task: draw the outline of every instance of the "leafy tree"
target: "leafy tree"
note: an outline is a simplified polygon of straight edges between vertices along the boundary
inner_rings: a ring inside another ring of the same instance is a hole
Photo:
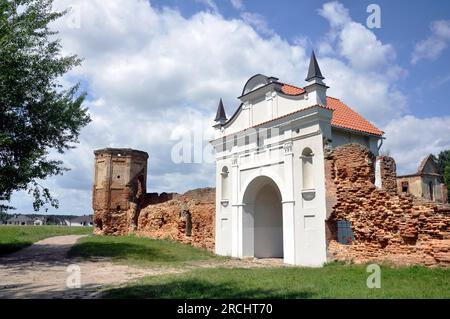
[[[437,157],[438,158],[435,158],[439,169],[439,173],[442,175],[444,175],[445,168],[450,165],[450,150],[445,150],[447,151],[441,151]]]
[[[0,0],[0,203],[4,210],[14,191],[26,190],[34,196],[33,206],[36,211],[46,204],[58,207],[58,202],[51,195],[49,190],[39,184],[39,180],[54,175],[61,175],[66,169],[61,161],[48,158],[50,151],[54,150],[62,154],[77,143],[80,129],[91,122],[86,108],[81,107],[86,95],[79,92],[79,85],[64,89],[57,80],[71,69],[82,62],[77,56],[62,56],[60,41],[56,37],[57,32],[50,30],[49,23],[65,15],[68,11],[52,12],[52,0]]]
[[[0,210],[0,224],[5,223],[6,223],[6,222],[9,217],[7,213]]]
[[[447,187],[448,195],[448,200],[450,203],[450,165],[449,165],[445,167],[444,172],[444,182]]]
[[[440,174],[444,176],[444,182],[447,187],[448,193],[448,199],[450,203],[450,150],[445,150],[447,151],[441,151],[437,157],[437,163],[439,171],[439,175]]]

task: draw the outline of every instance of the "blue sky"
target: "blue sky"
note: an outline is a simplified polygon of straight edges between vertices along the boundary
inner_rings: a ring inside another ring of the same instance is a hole
[[[371,29],[381,41],[393,45],[397,55],[396,62],[409,73],[397,83],[401,90],[412,93],[409,107],[412,114],[420,116],[437,116],[450,113],[450,106],[448,102],[448,95],[440,93],[450,89],[450,50],[446,50],[434,60],[412,65],[410,62],[412,53],[416,44],[430,35],[430,22],[438,20],[450,20],[450,1],[409,1],[405,0],[387,1],[370,1],[340,1],[349,11],[354,21],[364,24],[369,14],[366,10],[369,4],[375,3],[380,6],[382,24],[380,29]],[[261,15],[266,22],[268,27],[277,34],[289,41],[294,41],[299,36],[308,38],[311,48],[328,30],[328,25],[325,19],[319,17],[316,13],[326,1],[291,1],[287,0],[273,1],[243,0],[242,3],[246,11]],[[201,10],[205,9],[207,1],[163,0],[165,1],[151,1],[155,6],[160,7],[168,6],[178,8],[183,16],[189,17]],[[219,11],[226,19],[240,18],[240,11],[233,6],[231,1],[214,1]]]
[[[197,187],[214,186],[214,164],[205,159],[200,163],[175,163],[172,156],[174,148],[183,138],[199,136],[205,146],[213,133],[211,125],[218,101],[222,96],[228,114],[233,113],[238,104],[237,98],[247,78],[257,73],[276,76],[282,80],[299,86],[303,86],[310,53],[314,49],[329,89],[328,94],[342,100],[386,132],[382,151],[395,157],[399,173],[414,172],[423,156],[450,148],[450,2],[445,1],[302,1],[210,0],[170,0],[164,1],[115,0],[55,0],[55,9],[73,8],[73,12],[53,25],[59,32],[65,54],[77,54],[84,58],[83,65],[61,79],[66,86],[81,82],[89,97],[85,104],[94,122],[83,128],[77,148],[62,155],[51,153],[52,157],[63,160],[71,170],[63,176],[52,177],[43,182],[60,201],[60,210],[48,209],[50,213],[69,214],[90,214],[93,165],[93,150],[106,147],[131,147],[147,151],[150,155],[148,170],[148,192],[182,192]],[[366,24],[367,7],[372,2],[381,7],[381,28],[369,29]],[[12,203],[19,212],[32,212],[31,197],[23,192],[14,195]]]

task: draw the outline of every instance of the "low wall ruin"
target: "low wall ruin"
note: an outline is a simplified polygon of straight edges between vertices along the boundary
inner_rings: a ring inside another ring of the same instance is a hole
[[[103,235],[127,235],[133,233],[142,236],[158,239],[170,239],[213,251],[214,247],[215,188],[204,188],[189,191],[184,194],[170,193],[150,193],[144,194],[135,202],[130,202],[130,208],[126,211],[114,211],[109,213],[105,210],[96,210],[94,216],[95,226],[95,233]],[[137,214],[137,224],[135,228],[131,227],[133,217]],[[98,227],[100,222],[103,227]]]
[[[326,171],[327,185],[327,198],[330,202],[328,215],[327,226],[328,255],[331,260],[345,260],[360,263],[372,261],[387,261],[398,264],[450,265],[450,206],[445,206],[418,200],[407,194],[398,194],[394,183],[395,175],[395,163],[392,158],[384,157],[377,158],[381,161],[382,188],[378,189],[374,186],[375,178],[375,156],[366,148],[358,144],[347,144],[333,150],[327,157]],[[336,223],[340,220],[344,220],[350,223],[354,237],[350,245],[338,244]]]

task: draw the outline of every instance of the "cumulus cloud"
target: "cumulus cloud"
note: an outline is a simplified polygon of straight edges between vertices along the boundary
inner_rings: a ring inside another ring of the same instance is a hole
[[[383,44],[372,31],[360,23],[354,22],[351,18],[347,9],[340,3],[336,1],[325,3],[317,12],[328,21],[330,25],[330,30],[321,45],[325,51],[332,52],[330,44],[336,42],[336,53],[345,59],[355,69],[362,71],[369,71],[380,68],[380,66],[392,66],[392,63],[395,58],[395,49],[389,44]]]
[[[246,23],[256,29],[255,30],[264,35],[270,36],[274,36],[275,32],[269,26],[266,18],[262,15],[258,13],[246,11],[245,5],[242,0],[231,0],[231,3],[234,9],[236,9],[240,14],[241,19]]]
[[[390,155],[394,157],[397,163],[399,174],[412,173],[416,172],[421,159],[430,154],[437,155],[440,151],[450,149],[450,116],[425,118],[421,119],[411,115],[409,115],[394,120],[384,128],[387,138],[383,147],[386,152],[389,151]]]
[[[242,12],[241,14],[241,18],[247,23],[255,28],[255,29],[263,34],[268,35],[274,35],[275,33],[268,25],[266,20],[265,17],[257,13],[246,12]]]
[[[257,73],[276,76],[289,83],[303,86],[309,60],[309,39],[300,33],[293,42],[285,40],[270,29],[261,15],[256,19],[245,18],[245,7],[241,1],[232,1],[241,18],[225,19],[213,9],[213,1],[207,1],[210,10],[199,12],[188,18],[183,17],[179,11],[170,8],[156,9],[147,1],[133,0],[85,0],[77,3],[78,24],[64,18],[53,25],[59,31],[65,54],[78,54],[85,59],[83,64],[62,80],[68,84],[81,81],[90,95],[86,103],[93,120],[82,132],[79,145],[61,158],[71,170],[61,177],[52,178],[44,182],[60,198],[61,208],[59,212],[84,214],[90,211],[93,168],[93,150],[105,147],[130,147],[147,151],[150,155],[148,169],[148,191],[182,192],[197,187],[214,186],[214,165],[208,162],[179,164],[172,160],[173,149],[184,138],[195,140],[200,136],[200,144],[205,148],[213,132],[211,126],[219,98],[223,98],[228,116],[238,107],[237,96],[248,78]],[[401,154],[401,137],[387,119],[403,117],[407,102],[406,97],[396,88],[395,83],[405,72],[395,64],[395,53],[391,45],[381,43],[373,33],[362,25],[352,21],[347,9],[338,2],[325,3],[318,13],[330,23],[330,31],[320,42],[318,59],[329,88],[329,95],[338,97],[372,121],[384,126],[389,140],[393,139],[390,149]],[[20,209],[30,210],[29,197],[21,192],[12,203]],[[72,0],[57,0],[55,9],[71,7]]]
[[[280,74],[287,81],[300,83],[306,71],[308,58],[303,47],[289,43],[276,35],[263,39],[251,24],[241,19],[227,20],[213,12],[200,12],[186,19],[177,10],[167,9],[157,10],[146,1],[115,0],[109,1],[96,0],[92,1],[80,1],[78,6],[80,22],[76,27],[63,18],[52,26],[59,31],[65,55],[76,53],[84,58],[83,65],[64,78],[64,82],[82,81],[89,93],[89,99],[86,103],[93,120],[82,132],[79,146],[64,155],[63,160],[71,170],[65,176],[53,178],[47,182],[51,189],[68,190],[58,192],[62,211],[84,213],[90,209],[90,200],[77,202],[67,197],[82,192],[89,199],[92,184],[93,168],[93,150],[105,147],[130,147],[145,150],[150,154],[148,169],[148,191],[175,191],[182,192],[194,187],[214,186],[214,165],[206,162],[181,164],[173,163],[170,152],[183,136],[189,135],[194,139],[198,132],[203,146],[212,138],[212,121],[220,96],[224,100],[227,111],[230,115],[238,105],[236,97],[249,77],[257,73],[272,75]],[[72,0],[58,0],[55,9],[70,7]],[[21,195],[13,203],[22,208]]]
[[[397,117],[404,113],[407,109],[407,98],[395,85],[399,78],[404,77],[407,72],[395,63],[395,50],[391,45],[382,43],[373,32],[363,25],[352,20],[347,9],[340,3],[336,1],[324,4],[317,12],[329,22],[330,30],[318,43],[319,52],[322,57],[320,64],[327,83],[330,87],[329,94],[338,97],[372,121],[381,126],[386,125],[390,118]]]
[[[411,58],[411,63],[414,64],[423,59],[434,60],[438,58],[441,54],[447,47],[450,41],[450,20],[439,20],[433,21],[430,25],[431,35],[427,38],[421,41],[416,44],[413,52]]]
[[[217,6],[214,0],[194,0],[197,2],[201,3],[205,5],[211,10],[215,13],[218,13],[219,11]]]
[[[322,8],[319,9],[318,12],[320,15],[328,20],[332,28],[338,28],[344,26],[352,21],[347,8],[342,4],[337,1],[334,1],[323,4]]]
[[[242,0],[230,0],[231,3],[234,8],[238,10],[242,10],[246,8],[245,7],[244,4]]]

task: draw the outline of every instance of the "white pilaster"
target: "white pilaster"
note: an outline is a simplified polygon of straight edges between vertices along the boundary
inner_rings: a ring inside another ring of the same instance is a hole
[[[294,208],[295,202],[294,198],[293,165],[293,145],[291,141],[284,144],[284,168],[285,188],[285,192],[282,204],[283,214],[283,244],[284,262],[288,264],[295,264],[295,212]]]
[[[269,114],[269,118],[273,120],[276,116],[277,117],[274,107],[274,98],[276,97],[276,93],[273,91],[266,93],[265,97],[267,105],[267,113]]]
[[[231,252],[232,257],[239,257],[239,226],[241,219],[242,213],[238,213],[241,208],[238,202],[239,200],[239,172],[238,159],[235,155],[232,160],[231,178],[232,184],[232,217],[231,223],[232,253]]]

